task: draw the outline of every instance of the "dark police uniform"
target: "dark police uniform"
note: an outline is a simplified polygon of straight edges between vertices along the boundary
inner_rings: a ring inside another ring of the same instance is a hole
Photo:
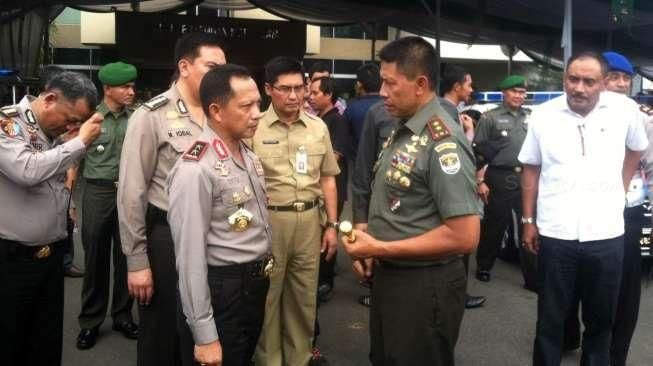
[[[149,306],[139,306],[138,366],[153,365],[160,366],[181,364],[176,321],[177,312],[176,295],[177,274],[175,268],[174,245],[167,220],[168,198],[166,192],[168,173],[178,159],[196,139],[203,129],[204,121],[194,121],[174,84],[168,91],[143,104],[130,118],[123,145],[120,168],[120,179],[118,187],[118,213],[122,246],[127,259],[127,271],[136,271],[148,268],[152,270],[154,293]]]
[[[218,135],[211,128],[207,128],[174,166],[169,175],[169,223],[174,240],[178,273],[180,298],[186,325],[182,324],[182,359],[184,365],[194,365],[194,345],[203,345],[219,340],[222,348],[224,365],[249,365],[258,341],[264,318],[266,297],[269,286],[269,275],[273,264],[269,254],[271,238],[263,167],[253,152],[241,142],[240,149],[244,165],[234,158]]]
[[[368,231],[375,238],[385,241],[401,240],[417,236],[443,225],[445,220],[456,216],[479,215],[481,211],[474,180],[474,156],[462,130],[441,107],[434,98],[407,121],[401,121],[397,129],[387,142],[376,165],[368,221]],[[371,358],[373,365],[454,365],[454,350],[464,309],[466,275],[460,255],[454,255],[445,258],[416,260],[383,259],[376,264],[370,318]]]
[[[78,136],[60,145],[58,140],[49,138],[41,129],[30,104],[34,97],[27,96],[17,105],[0,109],[0,199],[2,203],[0,211],[0,289],[2,296],[0,309],[0,365],[40,365],[55,366],[61,364],[63,313],[63,255],[65,251],[67,212],[70,193],[65,187],[66,170],[83,156],[86,147]]]
[[[521,218],[522,207],[521,200],[521,165],[517,158],[526,135],[530,110],[522,107],[514,111],[502,105],[483,114],[478,124],[473,144],[479,170],[488,164],[485,174],[485,182],[490,190],[489,197],[481,227],[481,235],[477,255],[477,276],[479,271],[489,272],[492,268],[498,254],[504,233],[509,226],[514,211],[517,218]],[[534,258],[522,248],[519,253],[525,282],[527,287],[534,288]],[[521,244],[521,224],[517,223],[518,231]]]

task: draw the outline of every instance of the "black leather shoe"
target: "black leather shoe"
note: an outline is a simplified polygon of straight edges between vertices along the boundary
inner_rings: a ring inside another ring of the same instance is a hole
[[[485,282],[489,282],[491,278],[491,275],[489,271],[477,271],[476,274],[476,278],[480,281]]]
[[[112,329],[119,332],[123,334],[123,336],[129,339],[137,339],[139,334],[138,327],[136,324],[130,321],[121,321],[123,322],[114,323]]]
[[[79,350],[84,350],[92,348],[96,344],[96,340],[98,335],[98,328],[93,328],[91,329],[82,329],[77,337],[76,346]]]
[[[465,298],[465,308],[467,309],[471,309],[480,307],[485,303],[486,299],[484,296],[472,296],[466,293]]]
[[[318,286],[317,293],[317,297],[319,301],[319,302],[324,303],[328,302],[332,297],[332,291],[333,289],[331,285],[327,284],[322,284]]]
[[[84,272],[77,268],[77,267],[73,265],[69,267],[64,269],[64,276],[72,278],[80,278],[84,276]]]

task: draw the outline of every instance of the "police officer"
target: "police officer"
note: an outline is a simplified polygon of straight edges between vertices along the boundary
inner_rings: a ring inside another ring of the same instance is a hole
[[[370,357],[373,365],[453,365],[455,347],[464,310],[466,275],[461,255],[472,251],[478,242],[480,206],[474,181],[474,156],[460,125],[453,121],[437,100],[434,83],[437,74],[435,49],[421,37],[406,37],[389,43],[380,52],[382,85],[380,93],[389,112],[400,119],[397,129],[385,144],[376,166],[368,219],[368,233],[354,229],[356,240],[352,243],[343,237],[344,249],[353,257],[355,271],[362,276],[374,275],[370,321],[371,347]]]
[[[202,132],[206,118],[202,109],[199,94],[199,87],[202,76],[216,65],[225,63],[225,56],[216,38],[206,33],[187,33],[178,40],[175,47],[176,79],[169,90],[145,103],[130,117],[123,145],[119,175],[124,178],[118,182],[118,213],[122,246],[127,259],[127,279],[129,292],[139,303],[138,365],[178,365],[180,360],[176,321],[177,312],[176,299],[177,274],[175,269],[174,246],[167,220],[168,198],[165,190],[167,175],[176,161]]]
[[[88,349],[95,345],[99,327],[103,323],[109,303],[110,277],[111,269],[110,262],[113,252],[113,264],[114,274],[111,313],[113,320],[113,329],[120,332],[127,338],[134,339],[138,338],[138,329],[133,321],[131,312],[133,300],[128,293],[126,259],[122,252],[118,226],[116,198],[120,156],[128,119],[132,112],[131,106],[134,99],[134,81],[137,76],[137,69],[132,65],[120,62],[104,65],[97,74],[103,85],[104,96],[96,111],[104,116],[101,135],[89,148],[83,164],[83,176],[86,182],[82,194],[82,241],[85,251],[85,273],[82,294],[81,310],[78,319],[81,330],[78,336],[76,345],[78,349]]]
[[[200,90],[202,105],[208,120],[208,126],[172,169],[169,175],[169,220],[175,246],[182,309],[192,337],[185,339],[182,331],[182,355],[184,365],[193,365],[193,343],[194,359],[201,364],[249,365],[262,327],[267,292],[269,285],[268,276],[273,264],[269,255],[271,238],[266,204],[267,200],[262,166],[259,160],[241,139],[252,137],[262,115],[259,109],[260,97],[257,86],[246,69],[236,65],[221,65],[208,72],[202,80]]]
[[[0,306],[0,361],[1,365],[61,365],[63,313],[63,256],[67,237],[66,222],[70,192],[65,188],[66,170],[83,156],[87,148],[100,133],[101,114],[92,114],[97,103],[97,92],[92,82],[80,73],[62,72],[52,76],[46,83],[43,91],[38,97],[26,96],[18,104],[0,109],[0,195],[2,202],[0,213],[0,291],[3,297]],[[79,129],[78,135],[62,144],[55,138],[86,120]]]
[[[255,356],[256,364],[261,366],[306,365],[311,357],[311,340],[313,336],[316,313],[316,297],[320,251],[326,254],[325,260],[329,260],[335,252],[337,244],[336,225],[337,215],[337,197],[335,176],[339,171],[327,127],[319,118],[305,113],[301,107],[305,91],[302,66],[297,60],[285,57],[277,57],[268,62],[265,69],[266,78],[265,91],[271,99],[271,105],[265,113],[252,141],[253,150],[259,156],[264,169],[269,201],[268,206],[272,231],[272,250],[276,265],[271,277],[264,326]]]
[[[522,106],[525,100],[527,88],[525,77],[513,75],[504,79],[499,86],[503,94],[503,104],[483,114],[478,124],[473,144],[477,162],[477,181],[479,194],[485,204],[485,213],[481,228],[481,237],[477,253],[477,265],[476,278],[481,281],[490,281],[490,272],[498,254],[504,233],[508,227],[514,210],[516,217],[521,217],[521,193],[520,184],[521,166],[517,157],[527,132],[527,121],[530,111]],[[519,252],[526,289],[534,289],[534,257],[522,248]],[[516,225],[521,231],[521,225]]]

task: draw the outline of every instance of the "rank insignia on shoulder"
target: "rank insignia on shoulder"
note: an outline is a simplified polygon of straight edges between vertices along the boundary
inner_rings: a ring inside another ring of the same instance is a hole
[[[0,113],[1,113],[7,117],[15,117],[19,115],[19,112],[17,108],[8,106],[6,107],[0,108]]]
[[[144,107],[151,111],[153,111],[168,103],[169,99],[165,96],[164,95],[160,95],[151,99],[147,102],[142,104]]]
[[[649,105],[643,104],[641,105],[640,106],[640,111],[650,116],[653,115],[653,107]]]
[[[439,141],[447,137],[451,136],[451,133],[448,127],[442,119],[437,116],[433,116],[427,123],[431,136],[434,141]]]
[[[182,159],[186,160],[199,161],[206,151],[207,147],[208,147],[208,143],[201,141],[196,141],[187,151],[182,157]]]
[[[7,119],[5,120],[0,120],[0,129],[3,133],[9,137],[16,137],[20,132],[20,125],[11,119]]]

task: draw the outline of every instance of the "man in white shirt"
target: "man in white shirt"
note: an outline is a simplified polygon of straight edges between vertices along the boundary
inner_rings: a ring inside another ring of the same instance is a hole
[[[535,365],[560,365],[565,317],[575,297],[579,296],[582,301],[584,326],[582,365],[608,365],[611,331],[614,320],[622,270],[625,190],[638,165],[641,154],[648,144],[641,113],[636,103],[625,96],[603,90],[606,65],[601,56],[591,53],[583,53],[573,57],[568,61],[564,79],[565,94],[542,105],[532,114],[527,135],[518,158],[524,165],[522,178],[523,214],[523,244],[532,252],[538,254],[538,317],[533,359]]]

